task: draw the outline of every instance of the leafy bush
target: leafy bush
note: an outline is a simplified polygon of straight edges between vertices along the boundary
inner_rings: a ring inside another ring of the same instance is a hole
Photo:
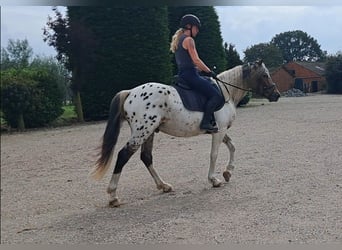
[[[55,119],[62,114],[63,92],[57,84],[56,76],[47,70],[45,69],[33,68],[29,68],[18,70],[12,68],[1,72],[1,89],[2,109],[5,118],[11,127],[22,129],[25,127],[30,128],[44,126]]]
[[[22,77],[15,74],[15,70],[10,70],[2,72],[1,83],[1,91],[2,109],[5,119],[11,127],[15,127],[23,130],[25,126],[24,121],[24,114],[29,108],[32,102],[32,98],[35,87],[34,88],[35,82],[26,79]]]

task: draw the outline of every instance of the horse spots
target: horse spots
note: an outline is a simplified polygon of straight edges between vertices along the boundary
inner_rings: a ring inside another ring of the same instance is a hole
[[[166,108],[168,106],[166,102],[165,101],[164,105]]]
[[[154,116],[150,116],[148,117],[150,121],[151,119],[152,123],[151,125],[154,125],[152,124],[156,122],[155,118],[156,120],[157,116],[158,115],[152,115]]]
[[[159,90],[158,93],[160,94],[164,94],[166,96],[171,94],[171,92],[169,90],[165,91]],[[162,87],[162,89],[167,89],[164,87]]]
[[[132,100],[131,101],[130,99],[129,104],[132,104]]]
[[[163,105],[159,105],[160,108],[163,108]]]

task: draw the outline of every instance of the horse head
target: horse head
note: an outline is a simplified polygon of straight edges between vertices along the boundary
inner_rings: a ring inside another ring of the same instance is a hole
[[[277,102],[280,96],[280,93],[277,88],[270,75],[269,71],[265,65],[262,60],[258,60],[250,65],[250,70],[251,78],[254,79],[253,84],[251,87],[256,93],[267,98],[270,102]]]

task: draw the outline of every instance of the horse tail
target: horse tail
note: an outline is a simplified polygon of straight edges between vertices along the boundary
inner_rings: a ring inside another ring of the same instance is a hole
[[[106,128],[103,137],[100,156],[95,165],[94,169],[90,175],[96,180],[100,180],[105,174],[109,168],[112,161],[113,153],[119,135],[122,122],[124,119],[123,104],[130,92],[128,91],[121,91],[115,95],[111,102],[110,107],[109,116]]]

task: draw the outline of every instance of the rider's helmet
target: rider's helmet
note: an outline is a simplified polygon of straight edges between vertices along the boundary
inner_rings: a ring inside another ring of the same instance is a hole
[[[186,28],[186,25],[190,24],[192,26],[197,26],[199,28],[201,27],[201,23],[198,17],[192,14],[187,14],[185,15],[181,18],[180,25],[181,28]]]

